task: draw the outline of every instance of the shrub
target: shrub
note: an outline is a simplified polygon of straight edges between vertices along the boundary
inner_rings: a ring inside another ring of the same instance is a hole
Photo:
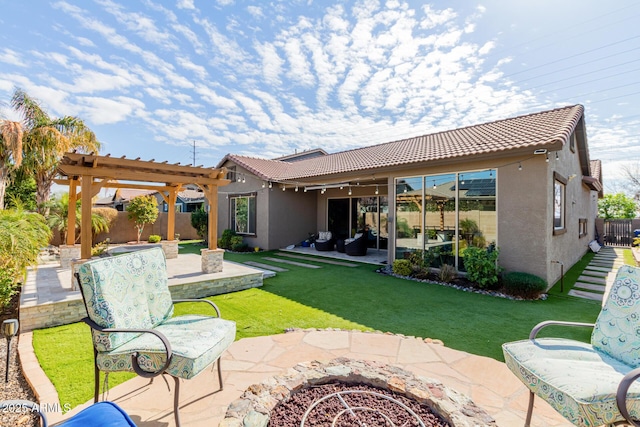
[[[234,251],[238,252],[242,252],[245,251],[248,246],[248,245],[244,244],[243,241],[243,237],[239,235],[233,235],[230,239],[230,243],[229,248]]]
[[[91,252],[92,257],[95,256],[100,256],[106,253],[108,249],[109,242],[106,240],[98,243],[93,246]]]
[[[451,282],[456,278],[457,274],[455,267],[449,264],[443,264],[440,268],[440,270],[438,276],[440,281],[445,283],[449,283]]]
[[[402,259],[400,260],[396,260],[393,262],[392,269],[393,273],[398,275],[405,276],[409,276],[412,272],[411,264],[409,260]]]
[[[148,242],[151,243],[157,243],[161,241],[161,236],[159,235],[150,235],[148,239]]]
[[[220,238],[218,238],[218,247],[224,249],[231,249],[231,241],[232,237],[236,236],[236,232],[230,229],[225,229],[222,234]]]
[[[199,237],[206,240],[208,231],[208,214],[202,206],[201,208],[196,210],[191,213],[191,219],[190,217],[192,227],[195,229]],[[218,247],[222,247],[219,243]]]
[[[418,250],[411,252],[406,259],[410,262],[412,270],[414,271],[418,271],[422,270],[425,266],[424,255],[424,251],[422,250]]]
[[[15,270],[9,269],[0,269],[0,308],[7,307],[10,303],[12,298],[18,291],[19,285],[15,278],[17,275]]]
[[[499,268],[497,264],[499,249],[489,250],[472,246],[465,249],[464,254],[464,263],[467,274],[467,278],[471,281],[476,283],[481,289],[490,288],[496,285],[498,281]]]
[[[525,298],[536,298],[541,294],[547,290],[547,284],[545,280],[535,275],[522,272],[511,272],[504,275],[502,279],[503,285],[506,293]]]

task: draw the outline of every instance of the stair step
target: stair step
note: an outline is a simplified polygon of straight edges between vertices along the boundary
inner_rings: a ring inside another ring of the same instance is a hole
[[[574,290],[576,288],[583,290],[595,291],[604,293],[606,289],[606,286],[597,284],[580,282],[576,282],[574,286]]]
[[[602,301],[603,299],[603,294],[594,293],[572,289],[568,293],[568,295],[598,301]]]

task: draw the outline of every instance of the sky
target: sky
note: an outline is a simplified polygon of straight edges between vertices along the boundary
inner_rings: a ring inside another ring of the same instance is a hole
[[[614,0],[546,0],[358,1],[308,0],[300,1],[184,0],[170,1],[63,0],[0,0],[0,116],[17,119],[10,107],[11,94],[18,87],[37,99],[53,118],[72,114],[84,120],[102,144],[101,154],[214,167],[227,153],[273,158],[315,148],[335,152],[576,104],[584,104],[590,157],[603,162],[605,192],[620,191],[622,166],[640,164],[640,1]]]

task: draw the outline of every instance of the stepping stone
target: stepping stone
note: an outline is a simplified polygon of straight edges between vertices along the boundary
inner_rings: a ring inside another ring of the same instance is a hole
[[[589,283],[580,282],[576,282],[574,286],[574,290],[576,288],[586,290],[600,292],[604,293],[606,289],[606,285],[601,285]]]
[[[584,269],[587,270],[594,271],[598,271],[602,272],[607,273],[611,271],[611,268],[597,267],[588,266]]]
[[[317,262],[335,265],[350,267],[358,267],[358,265],[351,263],[319,258],[300,255],[296,255],[287,253],[278,253],[275,255],[284,256],[290,258],[292,258],[304,260]]]
[[[290,271],[286,269],[281,267],[261,263],[252,261],[248,261],[244,264],[250,265],[254,267],[259,267],[257,268],[278,272],[283,272]]]
[[[580,282],[585,282],[594,284],[598,284],[603,286],[605,285],[607,281],[606,277],[602,277],[584,276],[582,275],[576,280]]]
[[[299,266],[301,267],[313,269],[318,269],[323,267],[315,265],[314,265],[297,262],[280,258],[265,257],[262,259],[269,261],[277,262],[282,263]]]
[[[573,289],[568,292],[568,296],[569,295],[581,298],[588,299],[596,301],[602,301],[603,299],[603,294],[591,293],[592,292],[582,291],[581,291]]]

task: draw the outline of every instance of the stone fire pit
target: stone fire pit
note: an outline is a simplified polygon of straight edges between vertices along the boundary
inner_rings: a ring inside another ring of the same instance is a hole
[[[285,401],[302,388],[336,382],[347,384],[362,384],[393,392],[427,405],[453,427],[496,427],[495,420],[466,396],[434,380],[416,376],[401,368],[377,362],[339,358],[326,362],[313,361],[299,364],[292,368],[284,375],[273,377],[261,383],[250,386],[241,397],[230,404],[225,417],[219,426],[224,427],[263,427],[268,426],[270,411],[281,402]]]

